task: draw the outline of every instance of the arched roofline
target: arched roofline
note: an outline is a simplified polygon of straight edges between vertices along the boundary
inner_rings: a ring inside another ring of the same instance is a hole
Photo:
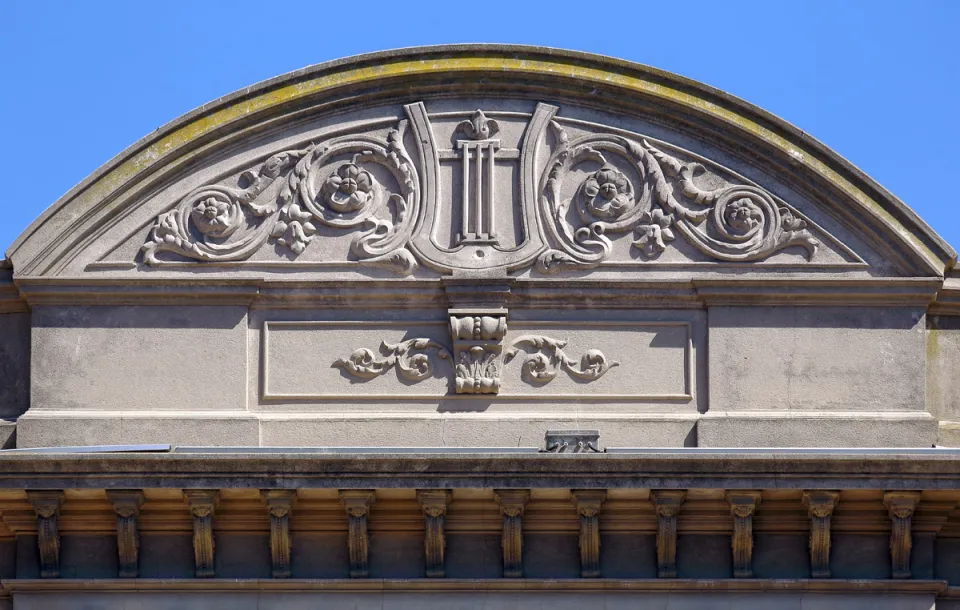
[[[350,94],[376,97],[390,94],[392,86],[419,84],[434,77],[453,84],[479,76],[495,81],[517,76],[517,86],[530,87],[547,82],[583,98],[608,93],[623,94],[603,98],[603,105],[624,106],[655,103],[722,129],[761,147],[761,154],[774,154],[781,165],[807,174],[855,205],[840,212],[892,248],[892,256],[915,274],[941,276],[954,266],[958,254],[906,205],[848,161],[797,127],[751,104],[713,87],[658,69],[618,59],[581,52],[520,45],[468,44],[418,47],[363,54],[311,66],[249,86],[190,111],[134,143],[91,174],[45,210],[13,243],[7,253],[18,276],[56,274],[56,263],[86,238],[117,196],[161,168],[217,138],[306,103],[317,104]]]

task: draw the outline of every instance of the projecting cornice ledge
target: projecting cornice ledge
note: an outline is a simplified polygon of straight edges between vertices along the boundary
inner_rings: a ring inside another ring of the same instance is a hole
[[[12,489],[109,488],[327,488],[348,489],[387,488],[676,488],[833,488],[907,490],[928,489],[960,489],[960,451],[943,449],[893,450],[796,450],[790,451],[624,450],[595,454],[556,454],[487,452],[415,453],[340,452],[324,454],[291,452],[203,453],[197,448],[197,453],[91,454],[7,452],[0,455],[0,488]]]
[[[712,306],[890,306],[931,307],[931,313],[960,315],[960,278],[903,278],[828,279],[816,278],[721,278],[653,280],[594,280],[586,279],[546,280],[504,277],[495,281],[505,289],[506,304],[512,309],[576,306],[601,309],[648,308],[699,309]],[[0,311],[27,311],[29,306],[87,304],[110,305],[232,305],[281,308],[376,306],[398,308],[451,307],[442,280],[356,280],[345,286],[341,281],[289,281],[247,278],[198,280],[166,279],[134,280],[93,280],[70,278],[22,278],[15,285],[0,278]]]

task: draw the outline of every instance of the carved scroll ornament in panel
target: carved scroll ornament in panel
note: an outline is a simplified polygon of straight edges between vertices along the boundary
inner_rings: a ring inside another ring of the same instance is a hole
[[[318,139],[299,148],[280,151],[240,175],[233,183],[204,185],[185,195],[173,209],[158,215],[141,250],[146,266],[175,263],[262,264],[273,255],[275,263],[292,262],[320,242],[351,233],[349,253],[307,257],[333,264],[375,265],[409,276],[420,264],[440,273],[474,269],[516,270],[534,266],[542,273],[591,268],[610,262],[647,265],[674,247],[687,262],[746,263],[764,261],[783,251],[791,251],[790,264],[864,264],[860,258],[789,204],[715,163],[645,136],[598,124],[563,118],[560,107],[540,102],[528,113],[477,110],[430,115],[422,102],[406,105],[394,128]],[[277,254],[259,252],[271,246]]]
[[[462,392],[461,381],[473,378],[469,371],[469,348],[466,359],[453,357],[464,350],[453,347],[447,327],[441,323],[325,322],[282,322],[265,322],[262,337],[262,399],[271,401],[294,400],[338,401],[345,400],[463,398],[516,399],[576,399],[584,397],[645,401],[692,399],[692,340],[689,322],[616,323],[590,322],[562,324],[515,323],[504,335],[502,357],[483,350],[477,360],[479,379],[496,380],[498,393]]]

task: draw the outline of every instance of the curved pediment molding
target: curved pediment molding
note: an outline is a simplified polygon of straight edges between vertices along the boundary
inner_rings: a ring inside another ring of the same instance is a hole
[[[103,276],[197,273],[269,276],[279,272],[340,277],[427,277],[468,272],[604,278],[666,270],[695,274],[729,267],[748,272],[868,274],[874,276],[943,276],[956,254],[905,206],[841,158],[783,121],[714,89],[643,66],[577,53],[504,46],[456,46],[394,51],[323,64],[262,83],[187,114],[122,153],[51,207],[10,248],[18,277],[76,276],[92,270]]]

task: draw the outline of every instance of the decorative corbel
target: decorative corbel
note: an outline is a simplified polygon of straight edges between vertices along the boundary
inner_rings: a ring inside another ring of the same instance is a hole
[[[113,507],[116,514],[117,541],[119,560],[119,578],[138,578],[138,553],[139,549],[138,516],[145,499],[142,490],[108,490],[106,494]]]
[[[194,531],[193,542],[195,557],[195,568],[196,578],[215,577],[214,550],[214,542],[212,525],[215,508],[219,501],[219,490],[184,490],[184,495],[188,502],[193,518]]]
[[[62,491],[38,491],[34,492],[27,492],[28,498],[37,516],[38,543],[40,559],[40,578],[59,578],[59,564],[60,538],[58,528],[58,520],[60,509],[65,497]]]
[[[366,578],[369,574],[368,558],[369,550],[369,541],[367,527],[367,520],[370,508],[375,501],[375,492],[371,490],[340,490],[340,498],[348,516],[349,526],[348,545],[350,561],[350,577],[355,578]]]
[[[261,496],[267,507],[271,525],[270,534],[270,544],[272,564],[272,578],[289,578],[291,574],[291,551],[290,518],[291,512],[296,500],[296,490],[261,490]]]
[[[831,578],[830,562],[831,538],[831,517],[840,493],[833,491],[814,490],[804,492],[802,499],[811,520],[809,546],[811,566],[811,577],[816,578]]]
[[[600,578],[600,566],[599,551],[600,547],[599,524],[599,514],[602,505],[606,498],[606,490],[574,490],[572,495],[580,520],[580,530],[579,545],[581,561],[581,577],[586,578]]]
[[[730,505],[731,513],[734,519],[734,530],[732,538],[733,565],[735,578],[752,578],[752,556],[753,544],[752,521],[755,510],[761,499],[761,491],[728,491],[725,498]]]
[[[912,543],[911,528],[913,515],[921,495],[917,492],[889,492],[884,495],[883,500],[888,512],[892,527],[891,531],[890,544],[892,567],[892,577],[900,579],[911,578],[911,572],[910,564]]]
[[[425,521],[425,537],[426,577],[444,578],[444,555],[445,547],[444,520],[451,497],[451,492],[447,490],[417,490],[417,497],[423,510]]]
[[[653,490],[651,494],[651,501],[655,509],[658,519],[657,548],[658,570],[658,578],[677,578],[676,560],[677,536],[677,518],[679,510],[685,499],[686,490]]]
[[[488,310],[471,310],[449,309],[450,330],[454,350],[455,388],[457,394],[497,394],[501,386],[502,350],[502,342],[507,329],[507,311],[502,309]]]
[[[503,519],[502,544],[503,556],[503,577],[508,578],[522,578],[522,518],[525,506],[529,500],[530,494],[529,490],[510,489],[508,490],[495,490],[495,496],[500,508]]]

